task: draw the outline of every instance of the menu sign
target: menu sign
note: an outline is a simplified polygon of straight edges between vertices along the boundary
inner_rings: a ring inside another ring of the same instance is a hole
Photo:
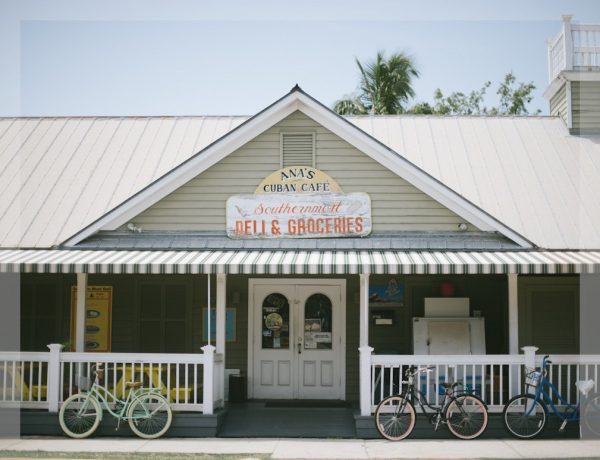
[[[258,238],[299,238],[360,237],[368,235],[371,231],[370,198],[366,193],[357,193],[345,194],[331,193],[326,195],[314,194],[294,195],[290,194],[246,195],[231,196],[227,202],[227,235],[231,238],[239,239]]]
[[[109,352],[111,349],[111,326],[112,298],[113,290],[112,286],[87,286],[85,310],[85,331],[84,335],[85,351],[104,352]],[[71,286],[71,337],[74,342],[75,336],[75,328],[77,301],[77,286]],[[73,342],[70,348],[74,350]]]
[[[314,168],[304,167],[287,167],[273,173],[264,179],[253,194],[230,196],[226,204],[227,234],[230,238],[239,239],[274,238],[319,238],[364,237],[371,233],[371,208],[370,197],[365,193],[343,193],[338,184],[326,174]]]

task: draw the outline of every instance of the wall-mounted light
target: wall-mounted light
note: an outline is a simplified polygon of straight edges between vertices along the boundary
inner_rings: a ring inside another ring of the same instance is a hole
[[[466,231],[468,227],[469,226],[465,223],[459,223],[458,226],[458,230],[461,231]]]
[[[128,230],[133,233],[140,233],[142,232],[142,228],[137,226],[132,222],[129,222],[127,225]]]

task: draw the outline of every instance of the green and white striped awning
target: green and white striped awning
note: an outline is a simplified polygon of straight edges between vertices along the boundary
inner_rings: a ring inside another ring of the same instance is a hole
[[[559,252],[541,251],[473,252],[415,251],[311,251],[289,250],[183,251],[109,251],[87,250],[0,250],[0,272],[43,273],[191,274],[212,273],[285,275],[290,274],[355,274],[362,273],[385,274],[488,274],[511,273],[534,274],[600,273],[600,251]]]

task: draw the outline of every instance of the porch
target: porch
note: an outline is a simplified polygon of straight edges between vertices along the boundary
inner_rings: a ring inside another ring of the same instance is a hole
[[[252,340],[262,330],[253,326],[252,314],[261,306],[250,291],[250,279],[262,279],[262,284],[311,285],[328,279],[346,282],[334,307],[346,312],[345,320],[333,324],[345,328],[340,340],[345,347],[335,362],[343,364],[340,385],[342,396],[336,399],[349,402],[358,437],[374,437],[371,413],[379,400],[399,388],[400,376],[408,365],[436,365],[436,370],[420,387],[431,401],[439,403],[438,383],[454,379],[462,380],[467,390],[481,395],[496,415],[508,399],[522,390],[524,370],[540,359],[534,354],[520,354],[519,343],[532,343],[522,327],[524,303],[519,300],[519,279],[528,280],[528,274],[547,274],[550,281],[537,289],[553,297],[561,274],[594,273],[598,270],[597,254],[562,256],[554,254],[507,253],[446,254],[406,253],[335,253],[328,259],[321,253],[286,252],[257,255],[209,255],[205,266],[191,261],[198,254],[150,253],[156,264],[141,262],[147,254],[139,253],[133,266],[119,262],[127,253],[108,254],[109,264],[77,263],[68,258],[51,265],[32,261],[36,254],[26,256],[28,261],[11,268],[40,274],[26,275],[42,281],[65,298],[75,285],[73,343],[78,352],[65,351],[56,343],[47,352],[0,353],[1,403],[5,407],[21,407],[25,422],[46,413],[48,421],[54,417],[63,400],[78,390],[78,375],[89,375],[93,364],[100,361],[109,369],[102,382],[118,397],[125,394],[124,381],[138,377],[170,399],[176,414],[174,427],[180,424],[183,431],[173,431],[172,436],[218,436],[227,410],[236,409],[239,419],[258,412],[252,402],[241,406],[228,405],[226,391],[227,369],[241,370],[248,378],[248,390],[252,390]],[[441,280],[454,279],[460,294],[473,299],[472,309],[485,317],[490,339],[483,354],[455,355],[411,355],[411,319],[422,314],[423,298],[436,293]],[[86,297],[78,294],[95,285],[111,285],[118,296],[119,336],[112,337],[114,352],[84,352]],[[579,376],[597,379],[600,357],[554,353],[553,379],[570,402],[579,398],[572,385]],[[379,307],[370,304],[370,285],[389,282],[394,277],[409,287],[405,305],[396,307],[393,329],[375,324],[373,312]],[[49,329],[49,318],[64,326],[65,320],[33,313],[26,322],[39,330]],[[227,311],[232,306],[236,311],[235,341],[228,341]],[[418,424],[424,436],[433,434],[425,419]],[[284,418],[300,414],[291,406],[281,411]],[[70,251],[62,257],[87,257],[86,252]],[[165,334],[166,324],[173,326],[175,341]],[[194,352],[211,337],[214,345],[204,345],[201,353]],[[40,305],[48,304],[50,297],[40,295]],[[569,281],[570,292],[578,292],[578,286]],[[132,317],[131,311],[145,312],[145,316]],[[553,344],[544,337],[543,351]],[[215,324],[205,320],[215,311]],[[39,343],[44,333],[30,335]],[[569,343],[577,345],[578,337],[573,334]],[[502,438],[501,429],[489,433]],[[273,415],[262,411],[262,421]],[[172,349],[182,343],[182,352]],[[295,256],[296,263],[290,265],[289,258]],[[247,418],[249,428],[256,423]],[[108,425],[106,433],[115,434]],[[178,263],[167,262],[173,256]],[[533,285],[542,279],[533,277]]]

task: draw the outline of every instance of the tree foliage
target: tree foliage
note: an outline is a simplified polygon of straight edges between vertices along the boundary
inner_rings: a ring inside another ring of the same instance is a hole
[[[527,107],[533,98],[532,93],[536,88],[533,82],[525,83],[517,81],[513,73],[509,71],[499,84],[496,93],[499,97],[499,103],[497,107],[486,107],[484,103],[487,90],[491,86],[491,82],[485,82],[480,89],[474,90],[467,94],[460,92],[452,92],[446,97],[439,88],[435,90],[433,107],[426,103],[418,103],[409,109],[408,113],[419,114],[424,113],[424,104],[431,108],[431,114],[450,115],[525,115],[529,113]]]
[[[369,114],[396,114],[405,112],[405,104],[415,94],[412,85],[412,80],[420,75],[414,64],[412,58],[402,53],[393,54],[387,59],[381,50],[376,56],[374,61],[363,64],[356,58],[356,63],[360,73],[360,90],[358,95],[336,101],[333,110],[342,115]]]

